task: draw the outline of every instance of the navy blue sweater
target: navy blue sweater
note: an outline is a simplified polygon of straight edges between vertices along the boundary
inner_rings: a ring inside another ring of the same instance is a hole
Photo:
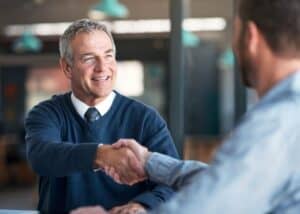
[[[125,204],[131,201],[140,203],[151,209],[168,199],[174,193],[170,188],[147,181],[139,183],[133,186],[119,185],[101,171],[93,172],[93,165],[98,144],[111,144],[122,138],[133,138],[150,150],[167,154],[174,157],[178,157],[176,150],[166,124],[155,110],[141,103],[121,95],[116,92],[116,96],[111,108],[107,113],[94,123],[90,124],[80,117],[73,105],[69,93],[56,96],[35,106],[28,115],[25,122],[28,159],[33,169],[39,176],[39,200],[38,209],[43,212],[49,212],[53,213],[66,212],[81,206],[92,205],[101,205],[106,209]]]

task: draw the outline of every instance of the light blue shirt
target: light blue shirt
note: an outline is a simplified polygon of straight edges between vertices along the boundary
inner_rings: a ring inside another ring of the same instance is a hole
[[[180,190],[174,198],[164,205],[153,211],[153,213],[192,214],[244,214],[269,213],[300,214],[300,72],[295,72],[270,90],[243,118],[239,125],[219,149],[214,160],[209,167],[200,162],[190,161],[180,161],[154,152],[147,161],[146,170],[151,180],[168,185]]]

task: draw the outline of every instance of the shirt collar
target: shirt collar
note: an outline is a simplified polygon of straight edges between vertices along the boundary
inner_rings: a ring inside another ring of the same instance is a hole
[[[103,101],[94,106],[99,112],[101,116],[103,116],[109,111],[111,107],[113,102],[116,95],[115,92],[112,91]],[[77,98],[74,94],[75,93],[71,93],[71,100],[76,110],[83,119],[86,112],[91,106],[89,106]]]
[[[283,80],[281,81],[268,91],[265,96],[262,97],[261,102],[268,102],[268,101],[280,96],[283,96],[283,94],[292,93],[299,93],[300,91],[300,70],[291,74]]]

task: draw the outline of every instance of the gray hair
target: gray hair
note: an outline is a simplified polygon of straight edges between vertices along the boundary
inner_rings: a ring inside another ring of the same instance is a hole
[[[87,19],[79,19],[81,20],[77,20],[70,25],[64,32],[62,36],[60,37],[59,41],[59,45],[60,57],[65,58],[68,63],[71,63],[73,59],[73,54],[70,45],[71,42],[75,37],[78,33],[83,33],[81,32],[89,33],[95,31],[102,31],[106,33],[112,42],[114,56],[116,53],[116,49],[114,41],[111,33],[105,25],[101,23]]]

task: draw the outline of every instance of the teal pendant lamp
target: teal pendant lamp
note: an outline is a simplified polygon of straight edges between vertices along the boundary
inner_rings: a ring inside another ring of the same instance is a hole
[[[235,63],[235,57],[233,52],[231,48],[227,48],[222,54],[220,60],[220,64],[224,67],[228,67],[233,68],[233,67]]]
[[[194,47],[198,46],[198,45],[200,42],[200,38],[198,36],[191,32],[184,30],[182,31],[182,35],[183,43],[184,47]]]
[[[13,44],[13,50],[18,53],[33,52],[38,52],[40,51],[42,47],[42,43],[40,39],[36,37],[29,31],[25,31]]]
[[[122,4],[117,1],[119,0],[101,0],[98,4],[94,5],[89,12],[89,17],[94,19],[98,19],[105,18],[106,16],[118,18],[123,18],[128,16],[128,9]]]

